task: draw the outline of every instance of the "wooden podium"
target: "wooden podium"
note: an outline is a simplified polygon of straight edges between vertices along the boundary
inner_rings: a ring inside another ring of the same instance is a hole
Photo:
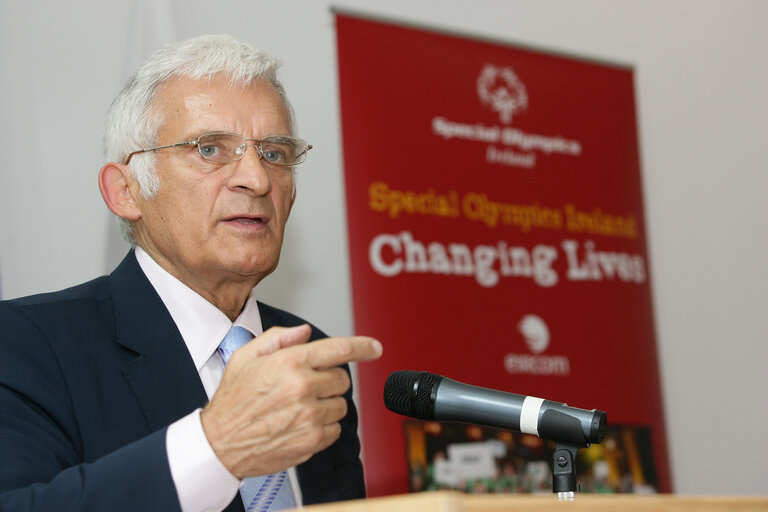
[[[556,495],[464,494],[451,491],[440,491],[410,494],[309,506],[302,509],[307,512],[497,512],[517,511],[554,512],[585,512],[589,511],[608,512],[620,511],[641,512],[688,512],[701,511],[705,512],[726,511],[737,512],[768,511],[768,497],[691,496],[663,494],[651,495],[614,494],[610,495],[588,494],[576,494],[574,500],[559,502]]]

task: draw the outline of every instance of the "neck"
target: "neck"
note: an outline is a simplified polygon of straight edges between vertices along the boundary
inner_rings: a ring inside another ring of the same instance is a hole
[[[207,290],[189,286],[203,297],[210,302],[226,315],[233,323],[241,313],[249,296],[253,286],[249,286],[245,289],[229,290],[223,291],[219,290],[217,294],[207,293]]]
[[[222,277],[214,278],[206,276],[204,272],[199,272],[182,265],[147,247],[142,246],[143,250],[163,269],[213,305],[227,316],[233,323],[241,313],[253,289],[263,276],[251,276],[229,275]]]

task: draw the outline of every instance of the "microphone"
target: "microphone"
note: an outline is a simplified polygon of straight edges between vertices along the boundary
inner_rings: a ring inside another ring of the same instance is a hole
[[[387,379],[384,389],[384,402],[388,409],[399,414],[423,420],[454,421],[477,424],[522,432],[557,442],[583,447],[602,441],[606,433],[607,415],[604,411],[574,408],[561,403],[529,396],[524,396],[470,385],[424,371],[394,371]]]

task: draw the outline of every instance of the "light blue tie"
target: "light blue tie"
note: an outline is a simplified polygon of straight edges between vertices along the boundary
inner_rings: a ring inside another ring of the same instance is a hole
[[[264,512],[295,508],[295,504],[291,490],[291,486],[285,470],[274,474],[246,479],[240,489],[240,494],[247,512]],[[253,337],[249,331],[239,326],[233,326],[219,345],[218,351],[225,366],[233,352],[250,341]]]

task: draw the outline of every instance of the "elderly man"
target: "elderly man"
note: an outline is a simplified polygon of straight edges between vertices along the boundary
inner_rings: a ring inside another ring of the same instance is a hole
[[[295,198],[294,171],[312,147],[296,136],[291,108],[276,74],[276,63],[252,47],[226,36],[205,36],[161,49],[142,65],[114,101],[107,119],[105,142],[108,160],[99,174],[99,186],[108,208],[120,218],[135,247],[112,274],[60,292],[0,302],[0,510],[184,510],[277,510],[307,504],[365,496],[347,362],[376,359],[381,353],[380,342],[366,337],[329,338],[299,318],[256,301],[252,289],[277,267],[286,222]]]

